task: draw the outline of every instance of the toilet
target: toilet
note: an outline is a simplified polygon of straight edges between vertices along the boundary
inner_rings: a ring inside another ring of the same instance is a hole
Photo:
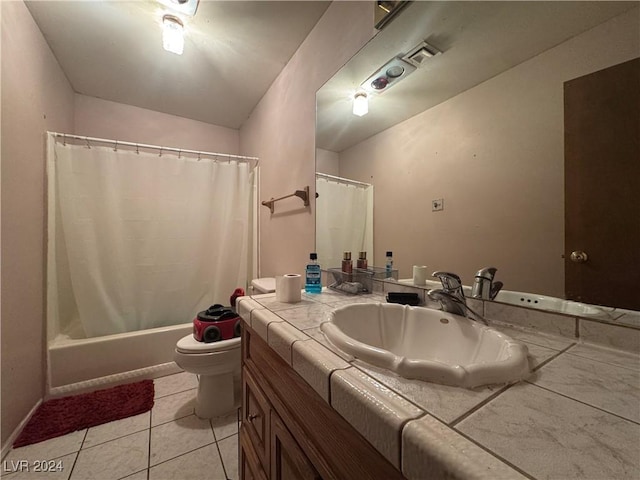
[[[177,341],[174,356],[175,363],[185,371],[198,375],[198,386],[195,410],[196,416],[206,419],[225,415],[239,406],[240,398],[241,337],[209,343],[196,341],[192,333]]]
[[[195,409],[195,414],[199,417],[205,419],[222,416],[232,411],[239,406],[241,394],[240,378],[241,362],[241,337],[236,337],[231,339],[208,343],[199,342],[194,337],[192,333],[177,341],[174,353],[174,362],[185,371],[197,375],[199,379]],[[251,281],[252,294],[275,293],[275,278],[258,278]]]

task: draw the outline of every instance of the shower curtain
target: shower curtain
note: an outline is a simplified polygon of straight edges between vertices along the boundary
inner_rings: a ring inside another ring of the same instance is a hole
[[[318,195],[316,202],[316,248],[319,263],[325,268],[340,268],[344,251],[351,251],[354,264],[360,251],[367,251],[369,264],[373,266],[373,185],[357,185],[341,182],[337,179],[330,179],[317,176],[316,181],[316,191]]]
[[[50,188],[54,188],[56,238],[65,248],[55,247],[58,252],[66,252],[66,258],[56,260],[68,271],[74,300],[87,338],[189,322],[197,312],[215,303],[228,304],[234,288],[246,286],[251,243],[252,192],[255,172],[247,161],[217,161],[175,153],[153,153],[110,147],[63,144],[50,138],[49,161]]]

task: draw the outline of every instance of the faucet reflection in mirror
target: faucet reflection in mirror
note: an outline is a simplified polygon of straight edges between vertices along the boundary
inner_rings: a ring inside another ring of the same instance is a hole
[[[494,277],[497,270],[495,267],[488,267],[480,270],[476,273],[472,290],[472,297],[477,298],[494,300],[504,283],[498,281],[494,282]]]

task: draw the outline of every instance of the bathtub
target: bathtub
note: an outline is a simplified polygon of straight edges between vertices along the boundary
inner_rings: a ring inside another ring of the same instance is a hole
[[[141,331],[110,335],[94,338],[72,339],[59,336],[49,342],[48,349],[48,395],[52,396],[123,383],[140,379],[157,377],[181,371],[173,361],[173,354],[177,340],[192,332],[193,324],[191,322],[172,326],[162,327]]]

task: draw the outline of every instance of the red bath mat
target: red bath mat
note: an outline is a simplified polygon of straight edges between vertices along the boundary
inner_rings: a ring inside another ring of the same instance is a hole
[[[83,394],[48,400],[39,406],[37,410],[13,444],[14,448],[36,443],[83,429],[146,412],[152,408],[154,403],[154,387],[153,380],[144,380],[139,382],[118,386]]]

